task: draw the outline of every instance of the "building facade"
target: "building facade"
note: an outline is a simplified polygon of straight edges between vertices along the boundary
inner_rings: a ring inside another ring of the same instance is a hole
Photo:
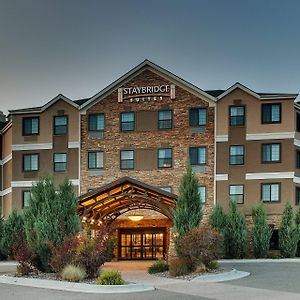
[[[47,173],[52,175],[57,185],[67,175],[73,183],[80,198],[83,222],[92,226],[98,226],[103,220],[116,219],[118,231],[118,257],[122,259],[158,258],[169,252],[172,220],[168,212],[177,196],[180,180],[189,162],[199,181],[199,194],[204,206],[204,223],[217,202],[227,210],[230,199],[236,201],[250,221],[250,208],[263,201],[266,205],[270,225],[277,229],[286,201],[298,206],[300,193],[300,143],[298,105],[294,102],[298,94],[275,94],[257,93],[238,83],[226,90],[204,91],[164,69],[146,60],[91,98],[72,101],[61,94],[43,106],[11,111],[6,122],[2,118],[1,143],[1,213],[6,219],[13,208],[20,209],[27,206],[31,187],[38,178]],[[143,218],[137,221],[129,220],[131,216]]]

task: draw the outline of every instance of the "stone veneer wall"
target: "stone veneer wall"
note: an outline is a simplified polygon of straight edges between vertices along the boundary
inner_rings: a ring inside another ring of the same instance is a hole
[[[173,193],[177,194],[181,178],[185,171],[186,165],[188,161],[188,150],[190,146],[207,146],[207,164],[205,174],[198,174],[201,185],[206,185],[207,193],[207,200],[205,206],[205,213],[204,220],[207,220],[207,216],[212,210],[214,202],[214,108],[208,106],[208,103],[176,85],[176,97],[173,101],[168,97],[164,97],[162,100],[133,103],[125,99],[123,103],[118,103],[118,92],[116,91],[98,102],[88,110],[86,115],[81,115],[81,192],[84,193],[91,188],[95,188],[113,181],[124,176],[128,176],[139,180],[154,186],[172,186]],[[138,170],[120,170],[120,150],[128,148],[133,149],[145,149],[149,148],[156,149],[166,147],[173,147],[173,167],[168,169]],[[120,113],[126,111],[160,110],[161,109],[173,109],[173,129],[169,130],[159,130],[143,132],[120,132]],[[195,107],[208,107],[208,124],[204,133],[191,133],[189,125],[189,109]],[[99,113],[105,113],[105,130],[103,139],[94,139],[89,137],[87,129],[87,117],[89,113]],[[148,70],[146,70],[124,85],[124,87],[137,86],[147,86],[168,84],[172,83],[152,72]],[[87,166],[87,151],[104,150],[104,165],[103,176],[89,176]]]

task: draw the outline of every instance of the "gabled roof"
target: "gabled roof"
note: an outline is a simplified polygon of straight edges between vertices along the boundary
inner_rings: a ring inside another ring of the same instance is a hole
[[[282,99],[295,99],[298,95],[298,94],[278,93],[259,93],[255,92],[244,85],[238,82],[237,82],[226,90],[224,90],[221,94],[221,91],[223,90],[218,90],[220,93],[217,97],[218,101],[219,100],[223,98],[234,90],[238,88],[253,96],[258,99],[262,100],[271,99],[277,99],[275,98]]]
[[[80,105],[68,98],[62,94],[58,94],[57,96],[48,102],[44,105],[39,107],[35,107],[22,109],[13,110],[9,110],[9,114],[16,114],[33,113],[40,113],[42,112],[51,106],[56,102],[60,100],[62,100],[79,109]]]
[[[181,87],[188,90],[198,96],[202,96],[207,101],[214,105],[217,99],[211,95],[203,90],[163,68],[146,59],[141,63],[135,67],[115,81],[98,93],[92,97],[81,106],[81,110],[84,114],[88,108],[92,106],[95,102],[100,100],[104,98],[121,86],[143,71],[148,69],[155,72],[173,82],[174,82]]]

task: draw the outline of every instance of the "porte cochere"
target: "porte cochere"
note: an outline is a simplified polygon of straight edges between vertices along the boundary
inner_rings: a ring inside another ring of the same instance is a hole
[[[116,225],[117,246],[115,254],[118,260],[148,260],[164,258],[169,254],[170,248],[171,232],[174,209],[175,209],[177,196],[171,193],[129,177],[123,177],[79,197],[79,202],[78,211],[83,224],[95,230],[106,223]]]

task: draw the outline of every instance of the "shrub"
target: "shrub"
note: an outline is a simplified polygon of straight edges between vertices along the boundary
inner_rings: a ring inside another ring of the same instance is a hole
[[[151,265],[148,269],[148,273],[152,274],[156,273],[160,273],[166,271],[168,271],[169,267],[166,261],[162,260],[159,260],[157,261]]]
[[[6,257],[5,253],[4,255],[4,250],[2,250],[2,245],[1,240],[3,236],[4,232],[4,221],[1,217],[0,219],[0,260],[4,260]]]
[[[190,272],[185,260],[182,258],[178,257],[171,260],[169,264],[169,274],[174,277],[178,276],[182,276],[190,273]]]
[[[10,256],[8,257],[14,258],[13,245],[15,240],[18,236],[22,234],[24,226],[23,216],[19,214],[16,210],[13,210],[6,221],[4,222],[3,227],[3,234],[1,240],[1,248],[5,256]]]
[[[109,249],[110,243],[110,237],[114,229],[113,227],[109,226],[103,224],[100,228],[95,239],[88,236],[84,237],[79,245],[74,263],[81,266],[86,270],[88,278],[92,278],[96,277],[99,270],[100,266],[104,264],[104,262],[108,260],[110,254],[107,250]]]
[[[279,247],[281,251],[282,256],[287,258],[294,257],[295,255],[296,250],[299,237],[298,231],[294,223],[294,219],[292,207],[290,203],[287,203],[284,210],[280,227],[279,232]]]
[[[106,271],[102,271],[98,277],[96,283],[98,285],[124,285],[125,283],[126,282],[122,279],[121,274],[119,271],[115,270],[104,270]]]
[[[254,255],[257,258],[262,258],[267,257],[268,251],[270,247],[270,240],[272,235],[272,231],[271,227],[267,224],[267,217],[264,205],[262,204],[261,204],[256,207],[252,209],[252,218],[254,226],[253,225],[252,231],[252,235]]]
[[[195,228],[191,229],[179,242],[178,246],[180,247],[180,255],[185,261],[187,265],[190,270],[195,270],[200,263],[202,263],[207,266],[213,260],[219,258],[220,250],[220,246],[222,242],[222,238],[217,230],[207,226],[202,226]]]
[[[26,240],[25,235],[26,234],[22,233],[18,236],[16,236],[12,249],[15,258],[18,262],[17,269],[17,274],[22,276],[27,275],[33,272],[37,272],[33,265],[33,262],[35,258],[35,254],[34,250],[30,248]]]
[[[186,173],[182,178],[179,189],[179,194],[174,215],[174,227],[175,231],[178,235],[178,240],[180,240],[190,229],[198,226],[202,218],[202,205],[199,194],[198,190],[199,184],[197,177],[192,172],[191,166],[188,166]],[[176,245],[176,240],[175,241],[175,247]]]
[[[49,245],[51,252],[51,257],[49,261],[49,264],[53,271],[58,274],[66,265],[73,264],[71,263],[75,260],[77,253],[77,249],[79,245],[79,240],[78,236],[73,236],[71,237],[65,236],[61,245],[55,246],[51,243],[49,241]]]
[[[73,282],[79,282],[84,280],[86,274],[85,270],[81,267],[73,265],[67,265],[62,269],[61,273],[61,277],[64,281],[65,280]]]
[[[220,266],[219,262],[214,260],[214,261],[209,262],[207,266],[209,268],[207,269],[214,270],[215,270],[219,268]]]
[[[299,237],[297,245],[296,256],[299,257],[300,255],[300,209],[299,207],[295,215],[295,225],[298,233],[298,237]]]
[[[224,234],[224,240],[226,256],[233,258],[241,258],[245,255],[247,242],[246,235],[246,222],[245,217],[241,211],[237,208],[237,204],[233,201],[230,201],[230,209],[228,214],[226,218],[226,226]]]

